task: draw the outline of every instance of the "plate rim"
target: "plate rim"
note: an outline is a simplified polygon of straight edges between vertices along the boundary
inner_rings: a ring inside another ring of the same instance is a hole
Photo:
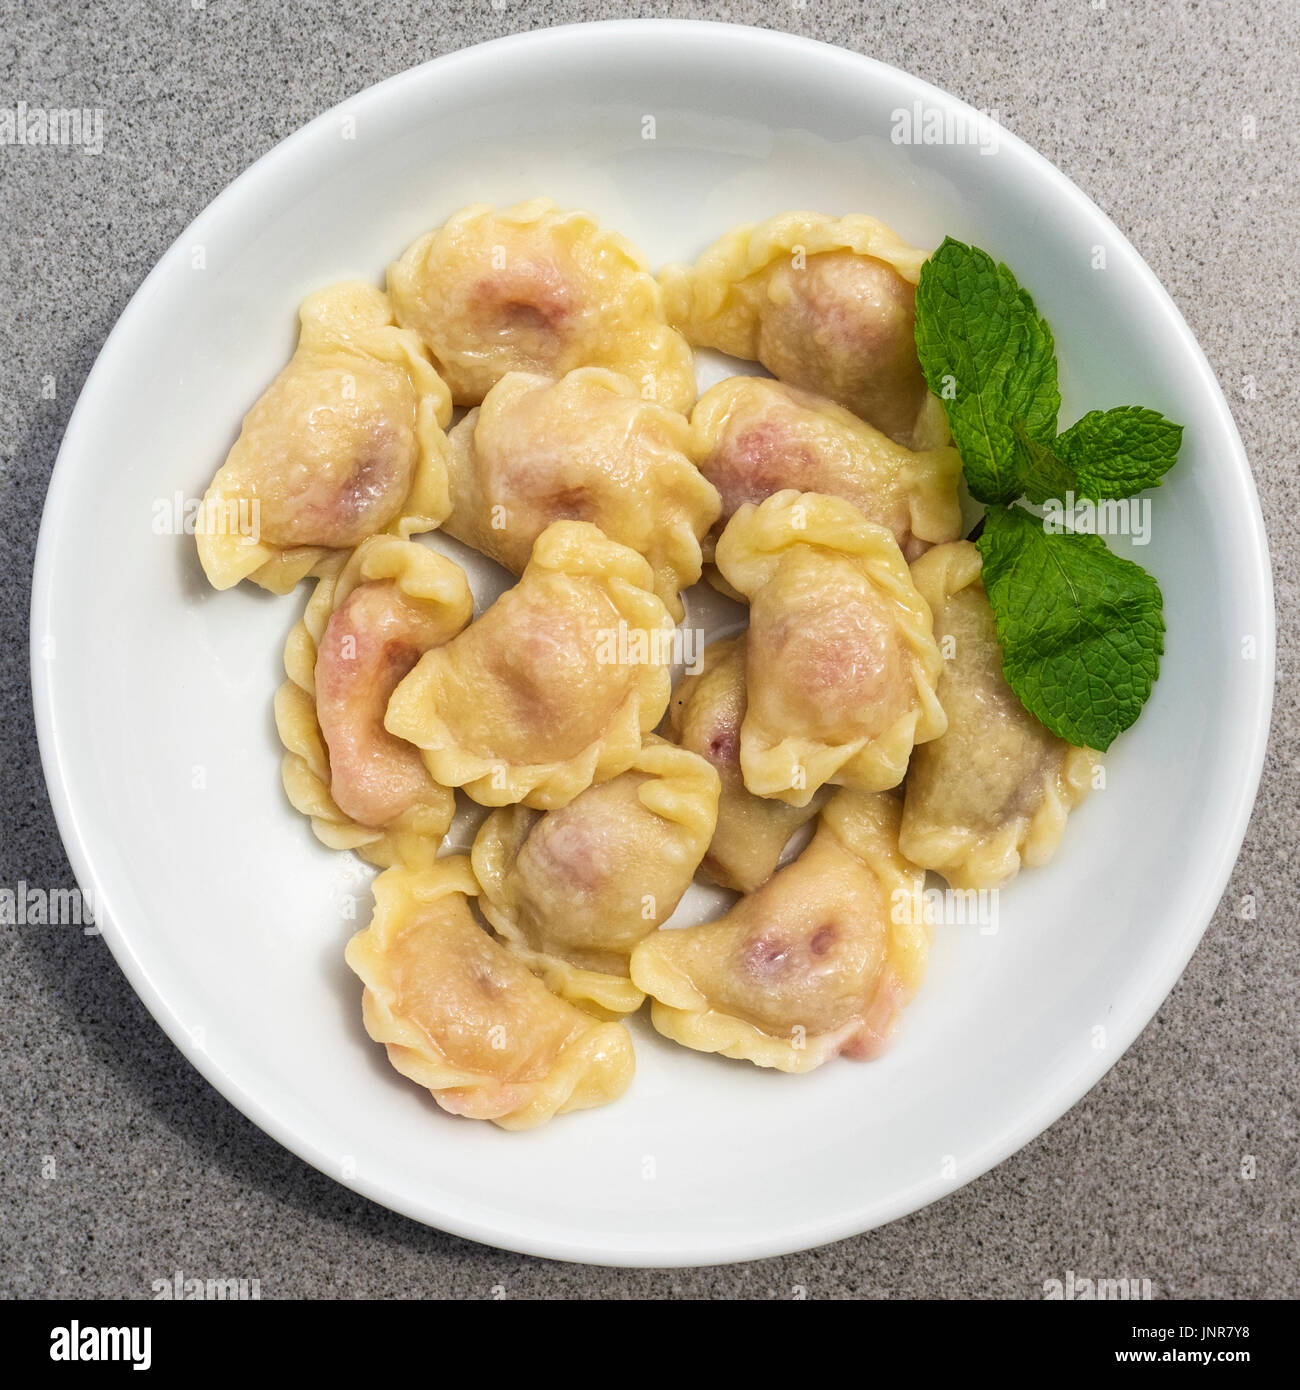
[[[342,1179],[333,1160],[306,1135],[282,1123],[237,1077],[203,1052],[152,980],[97,886],[93,856],[72,799],[54,718],[52,664],[43,658],[57,563],[58,521],[73,474],[63,460],[78,452],[112,349],[145,313],[155,286],[220,211],[258,181],[272,177],[310,133],[406,84],[423,84],[440,71],[487,62],[502,51],[595,41],[635,42],[639,32],[694,42],[732,44],[728,62],[743,64],[748,46],[802,51],[855,68],[865,77],[903,78],[940,106],[970,118],[975,108],[926,80],[867,55],[785,31],[714,21],[648,18],[574,23],[515,33],[442,54],[355,92],[287,135],[226,185],[177,236],[133,294],[100,348],[68,420],[50,477],[34,555],[29,632],[33,713],[43,773],[58,831],[78,885],[88,889],[101,912],[100,931],[132,989],[179,1051],[222,1096],[276,1142],[338,1183],[401,1215],[465,1239],[532,1256],[614,1267],[673,1268],[719,1265],[795,1253],[866,1232],[919,1210],[982,1176],[1037,1137],[1083,1098],[1125,1054],[1170,994],[1213,918],[1239,855],[1255,803],[1267,749],[1274,692],[1276,619],[1270,556],[1258,491],[1231,409],[1208,360],[1178,307],[1142,256],[1101,208],[1052,163],[1008,129],[998,133],[1038,170],[1057,198],[1081,208],[1110,231],[1115,249],[1127,257],[1191,362],[1230,450],[1218,466],[1233,472],[1247,502],[1249,562],[1263,617],[1252,700],[1250,754],[1215,862],[1201,876],[1205,886],[1200,906],[1158,971],[1152,970],[1114,1036],[1117,1043],[1090,1065],[1058,1066],[1044,1077],[1041,1099],[963,1160],[961,1181],[935,1176],[830,1217],[784,1225],[759,1236],[710,1236],[674,1253],[632,1244],[613,1250],[558,1229],[552,1237],[520,1233],[425,1199],[415,1205],[364,1174]]]

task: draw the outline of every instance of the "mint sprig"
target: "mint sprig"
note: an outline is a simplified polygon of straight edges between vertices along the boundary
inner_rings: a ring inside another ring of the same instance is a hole
[[[916,344],[927,384],[943,403],[971,494],[988,507],[978,544],[1003,656],[1004,676],[1024,705],[1049,729],[1073,743],[1102,750],[1136,720],[1158,674],[1164,628],[1159,586],[1141,567],[1112,553],[1097,535],[1052,532],[1014,500],[1023,496],[1036,506],[1072,495],[1082,503],[1127,498],[1158,484],[1177,458],[1183,428],[1143,406],[1089,412],[1058,436],[1059,388],[1051,330],[1011,271],[983,251],[948,238],[924,265],[916,294]]]
[[[1160,485],[1163,476],[1177,459],[1183,429],[1155,412],[1141,407],[1122,407],[1110,410],[1089,412],[1048,445],[1030,438],[1023,421],[1015,420],[1023,494],[1037,505],[1073,492],[1076,498],[1091,501],[1120,500]]]
[[[977,545],[981,553],[983,582],[994,613],[1006,678],[1026,708],[1051,730],[1077,746],[1105,750],[1120,731],[1135,722],[1157,677],[1164,630],[1161,593],[1155,579],[1137,564],[1115,555],[1097,535],[1045,533],[1041,520],[1017,505],[989,507]]]

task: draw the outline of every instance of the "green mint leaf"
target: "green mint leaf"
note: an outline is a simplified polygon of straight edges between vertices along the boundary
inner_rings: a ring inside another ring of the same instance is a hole
[[[1092,500],[1121,499],[1158,485],[1178,457],[1183,427],[1168,420],[1155,411],[1139,407],[1120,407],[1112,410],[1089,412],[1058,437],[1053,447],[1061,462],[1078,476],[1077,494]]]
[[[1041,521],[1019,506],[991,506],[985,514],[985,527],[977,543],[983,559],[983,581],[994,612],[1006,679],[1022,703],[1050,730],[1075,745],[1105,751],[1117,735],[1136,720],[1158,674],[1164,629],[1161,595],[1156,581],[1139,566],[1113,553],[1097,535],[1046,534]]]
[[[1025,421],[1013,420],[1021,485],[1025,496],[1035,504],[1065,497],[1071,490],[1078,499],[1095,501],[1124,499],[1158,484],[1176,460],[1181,441],[1182,427],[1143,407],[1122,407],[1110,410],[1089,412],[1049,445],[1032,437]]]
[[[947,238],[923,266],[916,294],[916,345],[927,386],[943,403],[972,495],[984,503],[1006,503],[1021,495],[1020,467],[1022,462],[1012,424],[1013,417],[1021,417],[1030,438],[1046,444],[1053,439],[1060,402],[1053,339],[1049,328],[1007,267],[996,263],[983,251]]]

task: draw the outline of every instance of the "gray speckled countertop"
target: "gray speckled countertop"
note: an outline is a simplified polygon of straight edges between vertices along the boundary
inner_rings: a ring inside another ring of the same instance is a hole
[[[498,1284],[511,1296],[786,1297],[799,1285],[811,1296],[1031,1297],[1068,1270],[1150,1278],[1159,1296],[1300,1295],[1296,1180],[1297,776],[1297,514],[1296,254],[1300,9],[1234,0],[1068,0],[1000,5],[958,0],[601,4],[492,0],[465,6],[437,0],[299,0],[251,6],[219,0],[28,7],[0,0],[0,104],[104,107],[108,126],[101,158],[0,148],[0,518],[7,560],[0,588],[0,884],[72,885],[43,784],[33,733],[26,649],[30,566],[47,479],[79,387],[126,300],[177,234],[232,178],[284,136],[354,91],[430,57],[505,33],[575,20],[650,15],[726,19],[811,34],[903,67],[989,110],[1063,169],[1118,222],[1172,293],[1215,367],[1252,458],[1271,541],[1280,623],[1279,677],[1272,743],[1251,828],[1226,897],[1185,975],[1133,1048],[1083,1101],[1021,1153],[940,1203],[876,1232],[809,1253],[743,1266],[670,1272],[581,1268],[501,1253],[429,1230],[354,1196],[277,1146],[205,1083],[152,1022],[98,939],[35,928],[0,927],[5,1001],[0,1043],[4,1128],[0,1161],[0,1295],[141,1297],[174,1272],[259,1279],[262,1296],[487,1297]],[[1237,915],[1247,894],[1259,908],[1249,925]]]

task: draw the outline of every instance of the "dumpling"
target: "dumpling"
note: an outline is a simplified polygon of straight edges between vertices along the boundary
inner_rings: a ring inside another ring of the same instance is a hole
[[[943,663],[933,637],[931,615],[889,530],[866,520],[850,502],[822,494],[782,491],[758,505],[741,505],[717,543],[716,561],[725,580],[751,601],[746,664],[747,711],[741,729],[740,761],[745,784],[751,792],[802,805],[827,781],[862,791],[886,790],[902,781],[913,746],[941,735],[946,719],[934,691]]]
[[[601,228],[590,212],[560,210],[549,199],[534,199],[503,210],[476,203],[461,210],[441,227],[421,237],[389,268],[388,287],[399,322],[419,334],[445,376],[457,405],[476,405],[507,372],[522,371],[557,377],[586,364],[611,368],[631,378],[645,398],[685,413],[697,395],[690,345],[666,322],[661,294],[641,252],[621,235]]]
[[[369,1037],[386,1046],[390,1062],[400,1072],[430,1090],[437,1104],[453,1114],[489,1120],[510,1131],[534,1127],[560,1113],[603,1105],[617,1099],[629,1086],[636,1065],[630,1037],[622,1024],[597,1020],[558,997],[474,920],[468,901],[478,890],[468,860],[456,855],[419,869],[393,867],[374,880],[375,909],[372,921],[347,944],[346,961],[363,982],[363,1019]]]
[[[517,573],[524,569],[537,536],[552,520],[571,519],[595,523],[611,538],[638,551],[651,563],[657,592],[677,621],[684,611],[678,592],[699,580],[702,565],[701,540],[718,515],[720,499],[689,458],[690,428],[684,416],[642,398],[630,380],[603,368],[579,368],[557,381],[525,373],[508,373],[450,434],[449,462],[452,509],[443,529]]]
[[[317,837],[330,848],[355,849],[373,864],[432,860],[454,813],[454,792],[432,781],[418,749],[386,732],[383,721],[391,692],[425,652],[450,639],[470,621],[474,602],[464,573],[449,559],[415,542],[392,536],[374,536],[360,544],[340,573],[320,579],[301,622],[292,631],[285,647],[286,680],[275,697],[276,724],[286,750],[281,773],[289,802],[310,818]]]
[[[286,593],[308,573],[322,573],[328,564],[372,534],[388,531],[403,537],[436,528],[449,510],[443,429],[451,419],[451,397],[415,334],[397,327],[386,295],[368,284],[350,281],[311,295],[300,306],[300,339],[293,357],[246,415],[238,440],[207,490],[197,539],[202,566],[215,589],[226,589],[245,577],[274,592]]]
[[[924,873],[906,862],[898,848],[899,803],[894,796],[840,791],[822,812],[815,836],[800,856],[717,920],[698,926],[656,932],[638,945],[631,958],[632,981],[653,998],[651,1019],[658,1032],[685,1046],[791,1072],[808,1072],[836,1054],[864,1060],[881,1052],[903,1008],[921,985],[929,953],[930,930],[924,907]]]
[[[907,776],[901,834],[902,849],[916,864],[940,872],[955,889],[991,889],[1010,879],[1022,865],[1041,865],[1053,854],[1061,838],[1069,812],[1086,796],[1101,760],[1094,751],[1074,747],[1044,728],[1023,706],[1004,678],[993,614],[981,581],[981,556],[974,544],[963,541],[934,548],[912,566],[913,580],[933,611],[936,638],[946,659],[937,692],[949,720],[946,733],[916,750]]]
[[[949,433],[941,403],[928,392],[914,344],[915,290],[927,254],[905,243],[887,226],[863,214],[836,218],[797,210],[733,229],[702,254],[694,267],[668,266],[660,274],[669,318],[697,346],[714,348],[738,358],[757,360],[783,382],[832,398],[898,442],[917,450],[945,443]]]
[[[432,778],[444,786],[461,787],[479,803],[494,806],[522,802],[542,810],[564,805],[593,782],[606,780],[630,767],[665,710],[670,693],[673,621],[655,593],[649,563],[587,522],[557,521],[541,533],[522,578],[455,639],[425,654],[394,691],[384,723],[389,732],[420,747]]]
[[[707,391],[694,408],[691,423],[692,451],[701,471],[721,494],[722,512],[714,530],[719,532],[741,504],[760,502],[775,492],[789,488],[840,496],[853,503],[868,519],[890,528],[905,558],[914,558],[930,544],[954,540],[961,535],[962,520],[958,492],[962,461],[952,446],[913,452],[828,399],[768,379],[742,376],[726,379]]]
[[[644,996],[628,979],[628,957],[636,943],[669,919],[689,885],[708,844],[717,815],[719,778],[701,757],[652,736],[627,772],[584,791],[565,807],[542,813],[518,805],[494,811],[481,826],[473,846],[472,865],[482,889],[479,909],[510,947],[561,996],[608,1014],[627,1014],[640,1006]]]
[[[740,764],[741,729],[746,713],[746,640],[744,634],[712,643],[703,652],[699,674],[688,674],[677,684],[669,707],[668,732],[674,742],[706,759],[720,775],[720,790],[716,828],[700,869],[717,884],[740,892],[750,892],[770,877],[792,835],[817,814],[829,793],[823,788],[801,807],[752,794],[745,787]]]

